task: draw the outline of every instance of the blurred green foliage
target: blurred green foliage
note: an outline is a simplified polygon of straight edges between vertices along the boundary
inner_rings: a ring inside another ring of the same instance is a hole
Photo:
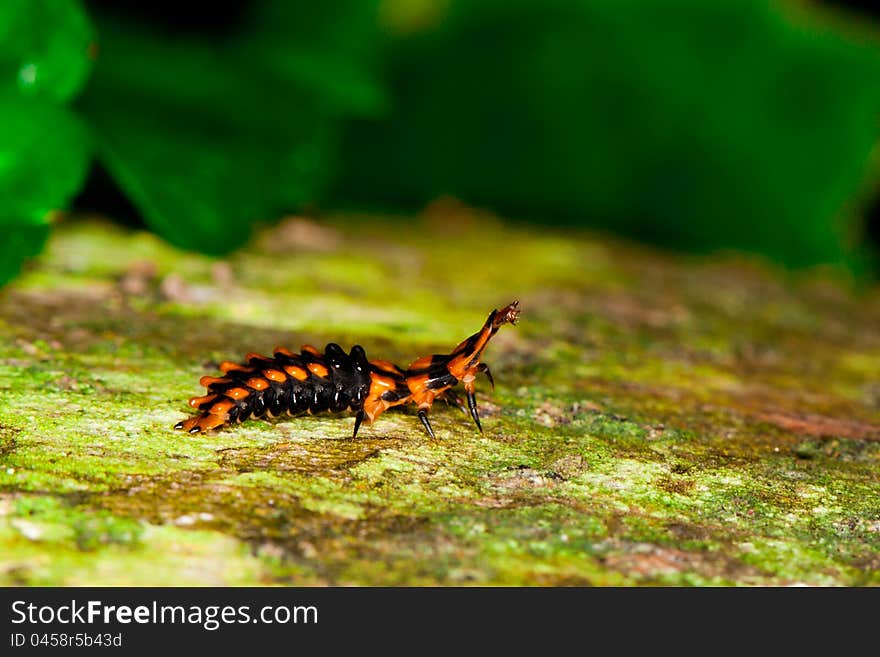
[[[358,123],[350,131],[343,157],[342,191],[358,199],[393,198],[418,202],[444,192],[512,214],[601,227],[677,248],[704,249],[732,247],[762,252],[791,265],[838,262],[855,255],[856,222],[842,220],[841,209],[863,188],[870,152],[880,136],[880,42],[859,45],[804,15],[782,13],[782,3],[763,0],[452,0],[445,17],[395,46],[389,68],[394,109],[384,120]]]
[[[784,263],[854,262],[865,249],[855,208],[865,185],[870,154],[880,135],[880,45],[844,32],[769,0],[341,0],[329,4],[265,0],[246,4],[240,21],[223,33],[151,23],[108,2],[85,9],[79,0],[8,0],[0,6],[0,271],[0,284],[16,274],[23,259],[40,251],[53,209],[65,209],[83,185],[90,162],[102,165],[152,229],[177,246],[220,255],[247,240],[252,225],[314,202],[419,205],[447,193],[515,216],[605,228],[681,249],[739,248],[762,252]]]
[[[79,190],[85,179],[90,161],[90,142],[81,122],[67,104],[80,90],[91,68],[89,49],[94,30],[79,3],[48,0],[8,0],[0,4],[0,285],[17,274],[22,260],[39,252],[48,234],[51,211],[65,207]]]
[[[16,274],[23,260],[39,251],[47,234],[50,209],[65,209],[83,184],[93,153],[153,230],[177,246],[217,254],[230,251],[246,240],[253,222],[267,221],[320,197],[334,173],[339,126],[348,116],[371,116],[383,111],[388,102],[378,81],[378,3],[373,0],[341,0],[330,5],[269,0],[255,4],[231,36],[168,31],[105,7],[89,18],[78,0],[17,0],[0,6],[0,62],[3,79],[0,119],[0,228],[6,238],[0,242],[0,284]],[[66,104],[79,92],[88,79],[73,112]]]
[[[155,231],[178,246],[220,255],[246,241],[252,222],[267,221],[320,196],[334,170],[337,125],[346,116],[376,114],[386,102],[375,79],[377,27],[375,3],[356,0],[324,4],[286,3],[279,0],[256,5],[247,22],[231,36],[219,38],[195,34],[169,35],[108,17],[98,17],[102,55],[81,104],[94,130],[99,159]]]

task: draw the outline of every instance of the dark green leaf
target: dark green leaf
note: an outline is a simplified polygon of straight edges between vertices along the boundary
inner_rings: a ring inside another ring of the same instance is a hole
[[[83,183],[89,165],[89,139],[81,123],[71,111],[64,107],[35,100],[27,100],[9,96],[0,98],[0,216],[17,218],[17,223],[42,224],[51,210],[64,209]]]
[[[233,124],[220,135],[213,133],[203,124],[182,122],[180,115],[171,123],[137,112],[116,112],[124,105],[116,104],[113,111],[105,113],[92,109],[89,113],[100,129],[99,156],[108,170],[157,233],[180,247],[215,254],[228,252],[248,240],[252,223],[271,220],[282,210],[295,207],[311,198],[322,177],[324,145],[315,140],[322,132],[317,125],[312,137],[304,137],[297,143],[273,141],[270,136],[240,131]]]
[[[48,236],[50,227],[48,223],[40,224],[33,224],[25,222],[17,223],[7,218],[0,221],[0,265],[0,287],[17,276],[20,271],[22,263],[27,259],[38,254],[41,250]]]
[[[255,221],[268,221],[319,196],[333,170],[338,116],[376,110],[382,100],[366,63],[354,55],[373,46],[357,46],[357,33],[346,48],[338,49],[342,34],[325,42],[297,38],[309,28],[283,29],[303,14],[315,13],[306,2],[290,6],[265,2],[239,34],[218,42],[192,35],[172,39],[117,20],[99,20],[101,56],[81,105],[96,134],[101,161],[152,228],[175,245],[212,253],[224,253],[242,244]],[[317,31],[343,30],[362,14],[353,11],[376,3],[352,1],[352,17],[337,7],[333,20],[315,23]]]
[[[48,234],[50,211],[65,208],[83,184],[89,162],[89,143],[86,133],[77,118],[66,108],[33,100],[24,100],[6,97],[0,100],[0,285],[16,276],[24,259],[38,254]]]
[[[240,43],[240,49],[263,62],[273,75],[294,85],[307,88],[311,97],[332,113],[344,115],[377,115],[388,109],[388,100],[380,81],[380,44],[384,38],[380,30],[380,2],[376,0],[336,0],[332,3],[308,2],[294,3],[284,0],[270,0],[264,3],[257,3],[253,18]]]
[[[52,210],[64,209],[83,184],[90,160],[90,140],[82,124],[70,110],[61,104],[74,96],[85,81],[91,68],[90,50],[92,27],[79,2],[72,0],[8,0],[0,4],[0,286],[16,275],[25,259],[39,253],[49,233],[49,216]]]
[[[0,5],[0,89],[7,94],[14,89],[27,96],[37,96],[56,101],[64,101],[72,99],[87,80],[91,67],[91,55],[94,51],[92,25],[78,0],[4,0]]]
[[[406,199],[422,203],[444,192],[512,214],[606,228],[675,247],[696,249],[739,248],[763,252],[792,265],[845,260],[847,247],[839,214],[864,183],[870,153],[878,138],[877,117],[880,112],[880,48],[844,38],[806,15],[793,17],[761,0],[458,0],[450,3],[447,19],[436,28],[396,44],[392,63],[394,110],[385,121],[358,123],[340,159],[345,167],[342,191],[360,200]]]

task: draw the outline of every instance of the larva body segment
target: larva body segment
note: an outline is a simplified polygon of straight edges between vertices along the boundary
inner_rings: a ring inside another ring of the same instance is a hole
[[[221,363],[222,377],[202,377],[201,383],[209,389],[205,396],[191,398],[190,405],[200,410],[201,414],[180,423],[175,427],[193,433],[208,430],[227,423],[242,422],[250,418],[273,417],[289,414],[353,411],[361,411],[371,384],[370,367],[363,348],[356,344],[347,355],[338,344],[329,343],[322,354],[309,345],[304,346],[298,355],[283,348],[276,348],[272,358],[252,353],[247,355],[245,364],[228,362]]]
[[[421,357],[404,370],[391,362],[380,360],[368,361],[364,349],[356,344],[348,354],[337,343],[329,343],[322,353],[310,345],[304,345],[298,354],[277,346],[271,358],[255,353],[247,353],[244,364],[225,360],[220,366],[222,377],[204,376],[199,381],[208,389],[205,395],[191,398],[188,403],[201,413],[177,424],[175,428],[197,433],[253,418],[326,412],[337,413],[347,411],[355,413],[354,437],[364,419],[371,423],[388,408],[410,402],[417,404],[419,417],[430,438],[435,436],[426,414],[436,399],[441,399],[464,409],[453,389],[459,382],[463,382],[470,413],[477,427],[482,431],[476,405],[474,381],[478,373],[485,373],[494,385],[489,367],[481,362],[482,352],[503,323],[515,324],[519,314],[518,302],[514,301],[502,310],[493,311],[479,331],[462,342],[451,353]]]

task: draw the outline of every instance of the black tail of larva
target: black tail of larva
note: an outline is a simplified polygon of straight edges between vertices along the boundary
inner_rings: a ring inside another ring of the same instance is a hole
[[[276,348],[272,358],[253,353],[247,355],[245,363],[239,364],[229,361],[220,364],[223,377],[204,376],[199,382],[207,388],[207,395],[190,399],[189,404],[203,413],[179,423],[174,427],[193,433],[210,430],[227,423],[241,422],[250,418],[273,417],[285,414],[317,413],[323,411],[338,412],[347,410],[361,411],[371,385],[370,367],[363,348],[356,344],[347,355],[338,344],[329,343],[322,354],[315,348],[306,344],[298,355],[284,348]]]

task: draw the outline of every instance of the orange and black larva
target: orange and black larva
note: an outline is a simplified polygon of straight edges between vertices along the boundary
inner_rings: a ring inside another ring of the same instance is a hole
[[[485,373],[494,387],[491,371],[481,360],[484,349],[501,326],[507,323],[515,324],[519,315],[518,302],[514,301],[502,309],[493,311],[479,331],[462,342],[449,354],[431,355],[417,359],[405,370],[387,361],[379,360],[368,361],[364,349],[356,344],[348,354],[337,344],[331,343],[326,346],[323,354],[310,345],[303,346],[299,354],[278,347],[271,358],[250,352],[242,364],[227,361],[220,364],[223,377],[202,376],[200,383],[207,388],[207,395],[190,399],[188,404],[202,413],[177,424],[175,428],[195,433],[254,418],[310,413],[351,411],[356,413],[353,438],[365,419],[371,423],[388,408],[407,403],[416,404],[421,422],[430,437],[435,436],[426,413],[438,398],[465,410],[453,389],[459,382],[463,383],[470,414],[480,431],[482,430],[476,405],[474,381],[478,373]]]

